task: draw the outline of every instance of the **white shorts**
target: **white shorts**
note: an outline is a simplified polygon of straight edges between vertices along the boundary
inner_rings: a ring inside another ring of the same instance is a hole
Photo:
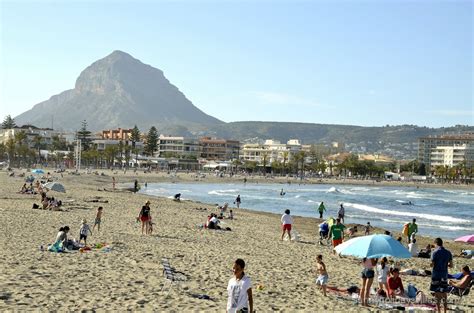
[[[319,275],[317,279],[316,280],[316,284],[319,285],[327,285],[328,279],[328,275]]]

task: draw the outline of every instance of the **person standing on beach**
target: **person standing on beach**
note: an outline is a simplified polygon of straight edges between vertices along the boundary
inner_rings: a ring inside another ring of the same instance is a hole
[[[148,235],[150,232],[150,226],[151,214],[150,201],[147,201],[143,207],[142,208],[137,219],[138,219],[141,221],[142,225],[142,236],[144,233]]]
[[[283,240],[285,232],[285,230],[288,234],[289,239],[291,242],[291,232],[293,221],[293,219],[290,214],[290,210],[286,209],[288,210],[285,210],[285,214],[282,215],[281,219],[282,227],[282,231],[281,240]]]
[[[408,231],[407,236],[408,236],[407,240],[409,244],[412,240],[413,240],[415,235],[418,231],[418,227],[416,223],[416,219],[414,218],[411,223],[408,224]],[[412,237],[413,235],[413,239]]]
[[[361,273],[362,282],[361,283],[360,295],[359,296],[361,305],[364,306],[368,306],[368,302],[369,298],[371,285],[372,285],[375,274],[374,267],[376,265],[377,261],[376,259],[364,258],[363,259],[362,264],[364,268],[362,272]]]
[[[89,233],[92,235],[92,230],[91,232],[90,228],[85,219],[84,220],[83,218],[82,223],[79,233],[80,235],[79,244],[83,238],[84,239],[84,243],[87,247],[87,237]]]
[[[333,248],[334,248],[343,242],[345,225],[341,224],[339,218],[336,219],[336,224],[334,224],[330,227],[330,231],[329,232],[332,239],[333,244]],[[333,250],[333,253],[335,253],[335,250]]]
[[[245,263],[243,259],[237,259],[234,264],[232,269],[234,276],[229,281],[227,289],[228,293],[228,298],[226,310],[227,313],[235,313],[239,312],[253,313],[253,296],[252,291],[251,280],[244,272],[245,267]]]
[[[134,193],[138,192],[139,188],[138,187],[138,181],[139,180],[135,179],[134,184]]]
[[[345,209],[343,206],[342,202],[340,205],[340,207],[338,211],[338,218],[341,219],[342,223],[344,223]]]
[[[318,208],[318,211],[320,215],[321,220],[323,217],[323,212],[327,210],[326,209],[324,205],[324,202],[321,202]]]
[[[240,208],[241,201],[240,194],[239,194],[236,199],[235,202],[235,203],[238,209],[239,208]]]
[[[437,247],[433,252],[431,256],[432,275],[431,278],[430,291],[434,293],[435,298],[438,312],[441,312],[441,300],[443,301],[444,311],[445,313],[447,310],[447,292],[449,291],[448,280],[448,267],[453,268],[453,260],[451,252],[443,247],[443,242],[441,238],[436,238],[435,243]]]
[[[98,207],[95,220],[94,223],[93,230],[95,230],[96,224],[98,228],[98,232],[100,232],[100,228],[102,215],[103,211],[103,207],[99,206],[101,207]]]
[[[317,258],[317,262],[316,269],[318,273],[319,274],[317,279],[316,280],[316,284],[319,285],[322,290],[325,297],[327,296],[326,291],[328,280],[328,275],[325,264],[322,260],[322,255],[318,255]]]

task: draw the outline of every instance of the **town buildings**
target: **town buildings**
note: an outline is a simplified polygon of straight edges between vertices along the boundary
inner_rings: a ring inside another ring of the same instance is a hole
[[[435,166],[440,165],[454,166],[464,162],[468,166],[472,167],[474,161],[473,157],[474,137],[474,133],[465,133],[467,134],[432,136],[418,138],[418,162],[425,164],[426,168],[429,169]]]

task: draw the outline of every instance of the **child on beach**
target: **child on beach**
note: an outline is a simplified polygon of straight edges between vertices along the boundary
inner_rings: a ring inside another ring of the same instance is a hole
[[[96,224],[98,228],[98,232],[100,232],[100,228],[102,215],[103,211],[103,207],[99,206],[101,207],[98,207],[96,216],[93,228],[94,231]]]
[[[281,218],[282,228],[282,232],[281,239],[283,242],[284,235],[286,231],[288,234],[289,239],[291,242],[291,231],[293,220],[291,216],[290,215],[290,210],[286,209],[288,210],[285,210],[285,215],[284,213]]]
[[[316,278],[316,283],[322,290],[325,297],[327,296],[326,291],[327,284],[328,280],[328,275],[325,264],[322,260],[322,255],[317,255],[317,260],[316,269],[318,273],[319,274],[317,280]]]
[[[228,217],[229,219],[233,219],[233,213],[232,208],[229,212],[229,216]]]
[[[370,235],[370,231],[372,227],[370,224],[370,222],[367,222],[367,224],[364,228],[364,235]]]
[[[87,223],[85,219],[84,220],[83,218],[82,223],[79,233],[80,233],[80,237],[79,242],[80,243],[82,239],[84,239],[84,243],[87,247],[87,237],[89,233],[92,235],[92,230],[91,232],[90,227]]]
[[[377,270],[378,277],[377,277],[379,285],[379,289],[384,290],[387,294],[388,292],[388,288],[387,281],[389,268],[387,265],[387,258],[383,257],[380,263],[381,264],[378,264],[376,268]]]

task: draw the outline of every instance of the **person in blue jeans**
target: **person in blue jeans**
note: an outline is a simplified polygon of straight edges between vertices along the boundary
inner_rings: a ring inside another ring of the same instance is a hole
[[[441,313],[441,300],[443,301],[444,311],[445,313],[447,310],[447,292],[449,291],[448,280],[448,267],[453,267],[453,260],[451,252],[443,247],[443,242],[441,238],[436,238],[435,243],[437,247],[433,252],[431,256],[432,275],[431,280],[430,290],[436,298],[437,311]]]

